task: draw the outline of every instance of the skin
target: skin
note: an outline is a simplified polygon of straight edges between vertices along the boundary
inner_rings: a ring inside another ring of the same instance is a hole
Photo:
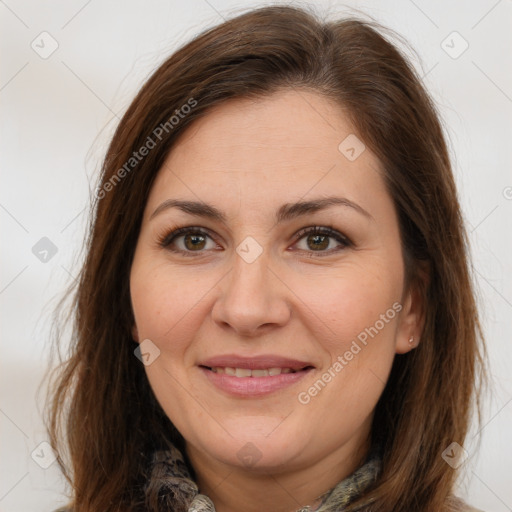
[[[150,339],[161,353],[145,370],[159,403],[186,440],[186,451],[195,470],[200,491],[210,496],[219,512],[270,510],[288,512],[309,504],[355,470],[366,456],[373,412],[388,377],[395,354],[411,350],[410,336],[418,340],[423,324],[423,307],[416,289],[406,288],[398,222],[393,202],[384,185],[380,163],[368,147],[352,162],[337,147],[348,135],[356,133],[339,106],[315,92],[284,90],[259,100],[230,100],[215,109],[186,129],[158,173],[147,202],[130,276],[131,297],[135,320],[133,334],[135,341]],[[295,385],[261,398],[232,398],[217,390],[196,366],[207,357],[230,353],[243,355],[274,354],[310,361],[316,369]],[[308,404],[300,403],[297,396],[317,381],[350,346],[360,333],[374,324],[396,302],[403,309],[380,330]],[[276,224],[275,212],[283,204],[328,196],[346,197],[361,207],[368,215],[346,206],[335,206]],[[172,198],[211,203],[227,215],[225,223],[188,214],[174,207],[149,217],[162,202]],[[179,254],[159,245],[159,237],[182,226],[200,227],[212,234],[196,247],[181,234],[170,247],[189,251],[193,256]],[[331,226],[353,242],[346,247],[331,237],[319,246],[313,235],[295,236],[301,229],[316,226]],[[255,239],[263,251],[256,260],[248,264],[235,250],[248,235]],[[260,459],[250,466],[236,455],[249,441]]]

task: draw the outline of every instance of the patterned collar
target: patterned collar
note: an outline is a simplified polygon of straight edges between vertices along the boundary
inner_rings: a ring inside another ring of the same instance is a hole
[[[201,494],[196,483],[192,479],[182,454],[177,448],[173,447],[171,449],[158,451],[153,454],[153,461],[150,469],[151,473],[145,489],[146,495],[159,504],[162,510],[174,510],[182,512],[215,512],[214,504],[208,496]],[[296,512],[341,512],[350,503],[363,493],[376,480],[381,468],[381,461],[377,451],[372,451],[362,466],[327,492],[318,498],[320,505],[314,509],[309,506],[302,507]]]

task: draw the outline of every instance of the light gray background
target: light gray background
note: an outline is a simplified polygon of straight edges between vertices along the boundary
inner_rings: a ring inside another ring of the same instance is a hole
[[[51,452],[42,444],[46,437],[40,418],[44,389],[36,393],[46,367],[51,309],[67,283],[77,275],[90,191],[96,183],[100,162],[117,122],[148,74],[176,47],[199,32],[246,8],[269,2],[215,0],[161,1],[80,0],[39,2],[0,0],[1,65],[0,69],[1,129],[1,160],[0,219],[2,232],[0,288],[1,321],[0,484],[0,508],[1,512],[51,511],[63,502],[63,481],[55,463],[43,470],[34,460],[51,463]],[[511,171],[512,95],[512,0],[452,1],[401,0],[353,2],[315,2],[316,10],[334,15],[367,13],[407,38],[421,59],[414,61],[440,108],[450,143],[456,176],[473,251],[475,273],[491,364],[492,395],[487,398],[481,447],[475,446],[475,424],[465,446],[469,456],[458,493],[487,512],[512,511],[512,444],[509,437],[512,430],[512,347],[510,333],[512,311],[511,258],[512,175]],[[45,236],[57,247],[57,254],[32,253],[33,246]],[[59,46],[47,59],[39,55],[54,44]],[[464,47],[466,40],[469,48],[453,59]]]

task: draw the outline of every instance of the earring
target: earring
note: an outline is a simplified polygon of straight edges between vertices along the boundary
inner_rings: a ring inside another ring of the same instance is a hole
[[[414,337],[412,336],[411,336],[408,341],[409,341],[409,344],[412,345],[413,345],[414,341]]]

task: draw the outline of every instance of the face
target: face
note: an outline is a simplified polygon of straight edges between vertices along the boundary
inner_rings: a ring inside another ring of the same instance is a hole
[[[404,288],[404,269],[398,222],[393,202],[385,187],[380,164],[369,148],[364,149],[340,107],[314,92],[281,91],[263,99],[225,102],[186,130],[159,171],[147,201],[130,277],[131,298],[135,320],[133,335],[147,355],[146,374],[159,403],[185,439],[191,460],[203,459],[250,471],[304,468],[331,457],[355,453],[366,441],[375,407],[386,383],[395,354],[411,350],[410,337],[419,334],[420,315],[413,291]],[[197,206],[173,203],[169,201],[199,202]],[[293,204],[311,202],[301,208]]]

